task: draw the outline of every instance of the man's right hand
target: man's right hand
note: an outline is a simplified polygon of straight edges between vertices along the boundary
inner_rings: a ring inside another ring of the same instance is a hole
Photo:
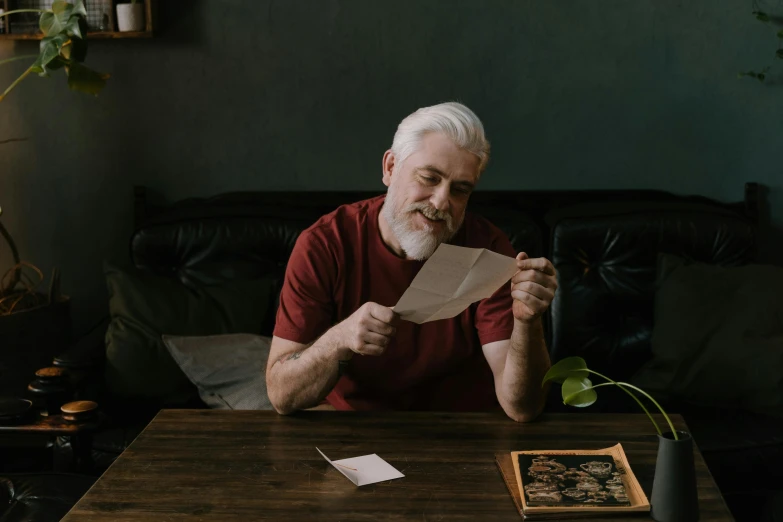
[[[357,354],[378,356],[384,353],[396,331],[396,325],[399,320],[399,314],[393,312],[391,308],[372,302],[367,302],[346,319],[336,326],[340,334],[340,345]],[[340,359],[347,359],[351,352],[346,352]]]

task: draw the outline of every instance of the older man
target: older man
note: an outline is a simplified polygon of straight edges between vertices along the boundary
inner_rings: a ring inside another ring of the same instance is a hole
[[[404,410],[487,410],[500,405],[510,418],[523,422],[534,419],[545,403],[541,382],[550,365],[540,318],[553,299],[557,285],[555,269],[548,260],[515,253],[507,237],[487,220],[466,212],[467,203],[487,163],[489,151],[482,124],[473,112],[458,103],[446,103],[418,110],[400,122],[391,147],[383,156],[383,182],[388,188],[387,195],[340,207],[300,234],[287,266],[266,375],[269,398],[278,412],[285,414],[326,401],[339,410],[385,409]],[[442,242],[468,247],[484,248],[516,258],[518,270],[509,283],[488,298],[473,304],[456,317],[418,325],[398,318],[392,308],[426,261]]]

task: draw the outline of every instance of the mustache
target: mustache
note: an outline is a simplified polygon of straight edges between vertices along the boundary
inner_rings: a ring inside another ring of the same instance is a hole
[[[433,220],[440,220],[445,221],[448,228],[452,229],[452,218],[450,214],[444,211],[440,211],[428,204],[423,202],[418,203],[414,203],[405,208],[405,212],[408,213],[419,211],[427,218]]]

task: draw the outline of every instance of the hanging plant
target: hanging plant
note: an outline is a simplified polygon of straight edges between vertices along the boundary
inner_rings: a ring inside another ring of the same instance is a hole
[[[0,60],[0,66],[29,59],[33,62],[0,95],[0,102],[26,78],[32,74],[47,77],[59,70],[64,70],[69,88],[96,96],[105,86],[108,75],[99,73],[83,65],[87,53],[86,30],[86,10],[83,0],[55,0],[49,9],[18,9],[1,13],[0,17],[7,17],[23,13],[40,13],[39,26],[43,34],[38,54],[18,56]],[[11,252],[13,265],[0,279],[0,316],[32,309],[52,303],[59,295],[59,272],[55,269],[52,276],[48,293],[41,292],[44,275],[37,267],[21,259],[13,238],[0,221],[0,236],[7,244]],[[0,146],[15,141],[25,141],[26,137],[0,140]]]
[[[0,14],[5,17],[17,14],[35,12],[40,13],[39,26],[43,34],[37,55],[17,56],[0,61],[0,65],[16,61],[35,58],[34,62],[0,95],[0,102],[23,80],[31,74],[36,73],[42,77],[47,77],[56,70],[63,69],[67,77],[69,87],[74,90],[96,95],[102,90],[108,76],[94,71],[83,65],[87,51],[86,34],[87,30],[86,17],[87,12],[83,0],[75,0],[71,2],[57,0],[52,3],[51,9],[17,9]]]
[[[762,82],[765,81],[769,72],[772,68],[775,61],[779,59],[783,60],[783,28],[781,28],[781,18],[772,15],[767,12],[760,9],[758,4],[758,0],[753,0],[753,14],[757,20],[776,31],[777,48],[774,54],[771,58],[772,62],[758,70],[751,70],[738,73],[739,78],[747,77],[754,78]]]

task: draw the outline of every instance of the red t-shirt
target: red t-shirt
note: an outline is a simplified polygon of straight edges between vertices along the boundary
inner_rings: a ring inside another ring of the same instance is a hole
[[[399,320],[396,334],[382,356],[354,355],[335,387],[326,400],[338,410],[359,410],[380,409],[403,410],[476,411],[498,407],[492,372],[482,352],[481,345],[510,338],[513,328],[512,302],[509,284],[504,284],[493,296],[473,304],[454,318],[420,324]],[[383,242],[378,223],[379,215],[385,196],[379,197],[343,206],[323,217],[300,235],[289,259],[273,335],[298,343],[309,344],[331,327],[349,316],[368,301],[394,307],[425,262],[398,258]],[[488,249],[514,258],[515,253],[507,237],[486,219],[466,212],[464,223],[451,243],[461,246]]]

